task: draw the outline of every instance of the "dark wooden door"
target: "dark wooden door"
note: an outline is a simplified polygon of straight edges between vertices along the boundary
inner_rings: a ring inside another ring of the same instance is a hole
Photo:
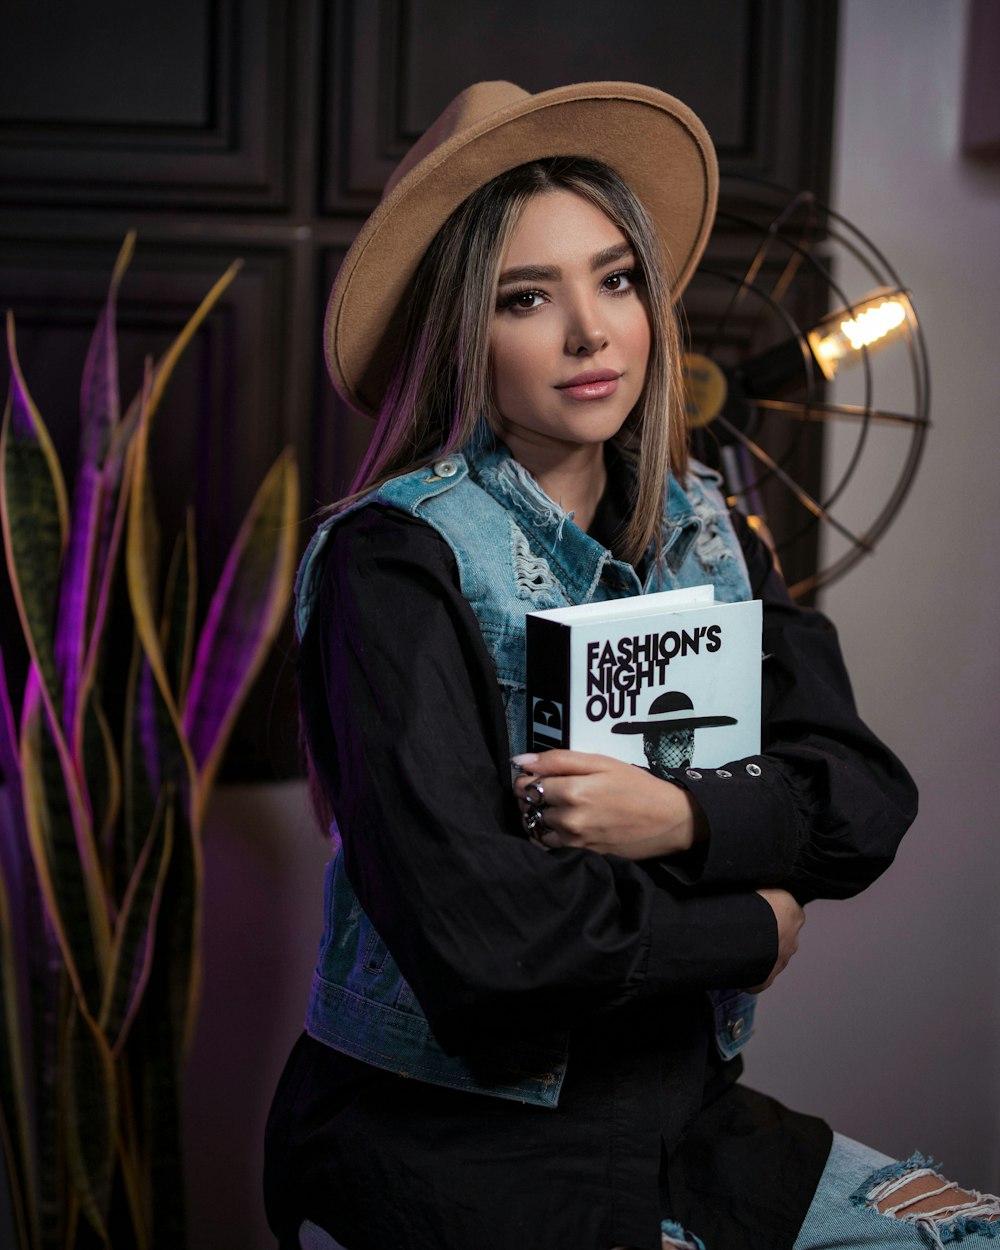
[[[367,422],[344,409],[326,381],[319,343],[324,302],[339,261],[400,156],[455,92],[476,79],[507,78],[530,90],[599,78],[646,81],[681,97],[703,117],[716,141],[724,174],[765,178],[826,195],[830,155],[836,0],[500,0],[98,0],[85,4],[36,0],[0,9],[0,302],[16,312],[22,366],[68,469],[75,453],[77,389],[89,332],[101,304],[114,257],[127,228],[138,228],[138,251],[120,301],[123,387],[138,387],[144,353],[161,351],[212,281],[236,255],[247,264],[188,353],[156,426],[157,489],[168,527],[193,500],[207,538],[202,554],[205,585],[214,582],[235,528],[267,466],[287,442],[299,452],[306,514],[342,491],[367,437]],[[287,671],[275,666],[238,730],[229,775],[275,775],[292,767],[294,734]],[[686,310],[695,331],[701,315],[695,284]]]

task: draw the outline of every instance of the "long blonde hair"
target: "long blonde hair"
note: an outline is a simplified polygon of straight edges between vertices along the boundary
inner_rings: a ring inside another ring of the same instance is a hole
[[[490,338],[500,266],[525,203],[532,197],[560,189],[571,190],[600,209],[625,235],[633,247],[651,327],[651,348],[644,387],[636,405],[613,441],[622,456],[635,467],[637,485],[633,512],[624,539],[622,555],[636,563],[653,540],[658,547],[667,470],[681,477],[687,468],[687,439],[680,383],[679,329],[670,302],[661,247],[648,213],[620,176],[611,167],[584,157],[562,156],[536,160],[502,173],[471,194],[449,217],[424,254],[406,301],[399,357],[382,403],[370,444],[343,506],[388,479],[420,466],[436,456],[459,450],[480,432],[483,419],[497,432],[490,362]]]

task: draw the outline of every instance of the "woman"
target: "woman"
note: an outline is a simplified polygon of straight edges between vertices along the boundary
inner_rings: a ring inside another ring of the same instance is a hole
[[[507,83],[479,84],[457,98],[405,159],[340,270],[327,313],[327,363],[340,394],[378,419],[352,495],[332,512],[305,556],[297,588],[302,718],[321,811],[338,819],[326,887],[326,920],[303,1035],[286,1067],[269,1122],[266,1185],[270,1223],[288,1248],[307,1218],[351,1250],[710,1247],[924,1244],[922,1227],[950,1227],[936,1178],[915,1159],[896,1164],[739,1085],[739,1049],[749,1036],[753,1001],[731,987],[766,988],[795,953],[805,900],[856,894],[888,865],[916,807],[907,773],[857,718],[833,632],[823,618],[792,605],[766,551],[725,504],[713,474],[686,459],[674,302],[694,268],[710,231],[718,182],[710,140],[696,118],[671,96],[632,84],[587,84],[530,95]],[[762,598],[764,617],[764,751],[711,774],[676,768],[666,779],[605,757],[566,751],[524,754],[524,615],[531,610],[711,581],[719,599]],[[950,1187],[965,1233],[989,1237],[991,1204]]]

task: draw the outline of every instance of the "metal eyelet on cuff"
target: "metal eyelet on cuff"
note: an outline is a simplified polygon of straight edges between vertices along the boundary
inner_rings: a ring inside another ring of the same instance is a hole
[[[702,779],[702,773],[694,769],[690,768],[686,770],[685,775],[692,780],[698,780]]]
[[[758,777],[762,775],[762,770],[756,763],[748,763],[746,766],[746,773],[753,777]]]

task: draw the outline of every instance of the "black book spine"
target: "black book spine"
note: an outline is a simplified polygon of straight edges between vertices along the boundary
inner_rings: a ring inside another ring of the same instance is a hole
[[[528,750],[536,752],[569,746],[570,700],[570,628],[552,621],[530,616],[526,617],[526,709]]]

